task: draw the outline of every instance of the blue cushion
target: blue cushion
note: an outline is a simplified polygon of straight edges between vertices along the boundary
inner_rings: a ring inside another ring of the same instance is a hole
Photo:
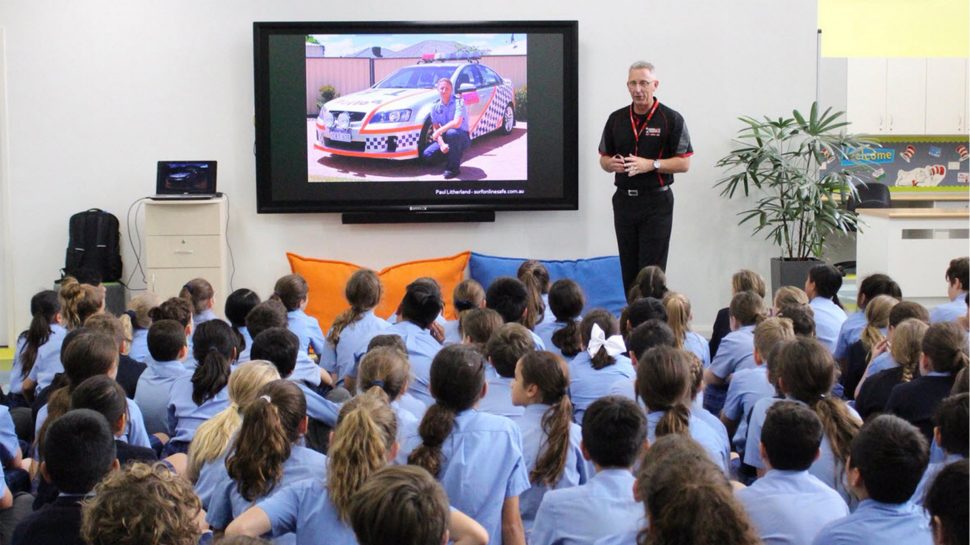
[[[626,304],[622,283],[619,259],[616,255],[574,260],[540,260],[548,270],[552,281],[564,278],[568,278],[578,283],[585,292],[587,304],[585,309],[604,308],[618,316]],[[501,276],[515,276],[519,267],[526,258],[497,257],[472,252],[469,262],[469,276],[487,288],[494,279]]]

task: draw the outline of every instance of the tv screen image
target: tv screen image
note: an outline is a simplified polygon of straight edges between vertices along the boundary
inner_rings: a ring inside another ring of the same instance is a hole
[[[371,213],[386,218],[388,213],[576,209],[578,203],[577,116],[577,24],[574,20],[440,23],[384,22],[314,22],[254,23],[257,207],[258,213],[301,212]]]
[[[452,34],[366,34],[358,35],[307,35],[307,105],[312,118],[308,119],[308,181],[315,182],[358,180],[377,181],[397,181],[404,177],[415,180],[443,180],[446,155],[438,152],[428,161],[421,157],[433,142],[432,135],[441,124],[434,121],[433,114],[445,110],[439,87],[443,79],[451,85],[446,93],[457,100],[472,145],[462,154],[460,180],[527,180],[527,111],[516,107],[516,99],[527,105],[527,35],[505,34],[460,35]]]

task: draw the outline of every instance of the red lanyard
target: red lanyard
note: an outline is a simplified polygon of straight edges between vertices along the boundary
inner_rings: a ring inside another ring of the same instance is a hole
[[[636,121],[632,103],[629,111],[632,131],[634,136],[635,146],[634,155],[638,155],[638,146],[640,137],[645,130],[659,105],[659,101],[655,98],[652,106],[648,113],[644,122],[638,128]]]

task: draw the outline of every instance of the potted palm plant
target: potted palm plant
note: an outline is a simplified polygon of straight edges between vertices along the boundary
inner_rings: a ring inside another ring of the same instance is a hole
[[[841,112],[831,112],[831,107],[820,114],[817,103],[813,103],[807,116],[795,109],[790,117],[770,118],[739,117],[744,124],[734,140],[735,149],[717,162],[717,166],[727,169],[727,174],[714,185],[722,188],[721,195],[730,198],[738,194],[755,199],[752,207],[741,212],[739,224],[752,224],[754,234],[762,234],[781,250],[782,255],[771,260],[772,291],[783,285],[803,285],[808,269],[817,263],[822,254],[827,237],[837,232],[845,233],[857,229],[857,215],[845,205],[852,199],[858,198],[857,184],[862,183],[857,174],[873,167],[861,159],[873,144],[843,131],[848,125]]]

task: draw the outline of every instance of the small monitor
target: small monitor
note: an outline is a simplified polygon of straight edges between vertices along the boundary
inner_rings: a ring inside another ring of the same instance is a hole
[[[185,195],[189,196],[196,195],[215,195],[216,189],[217,161],[158,161],[156,191],[157,195]]]

